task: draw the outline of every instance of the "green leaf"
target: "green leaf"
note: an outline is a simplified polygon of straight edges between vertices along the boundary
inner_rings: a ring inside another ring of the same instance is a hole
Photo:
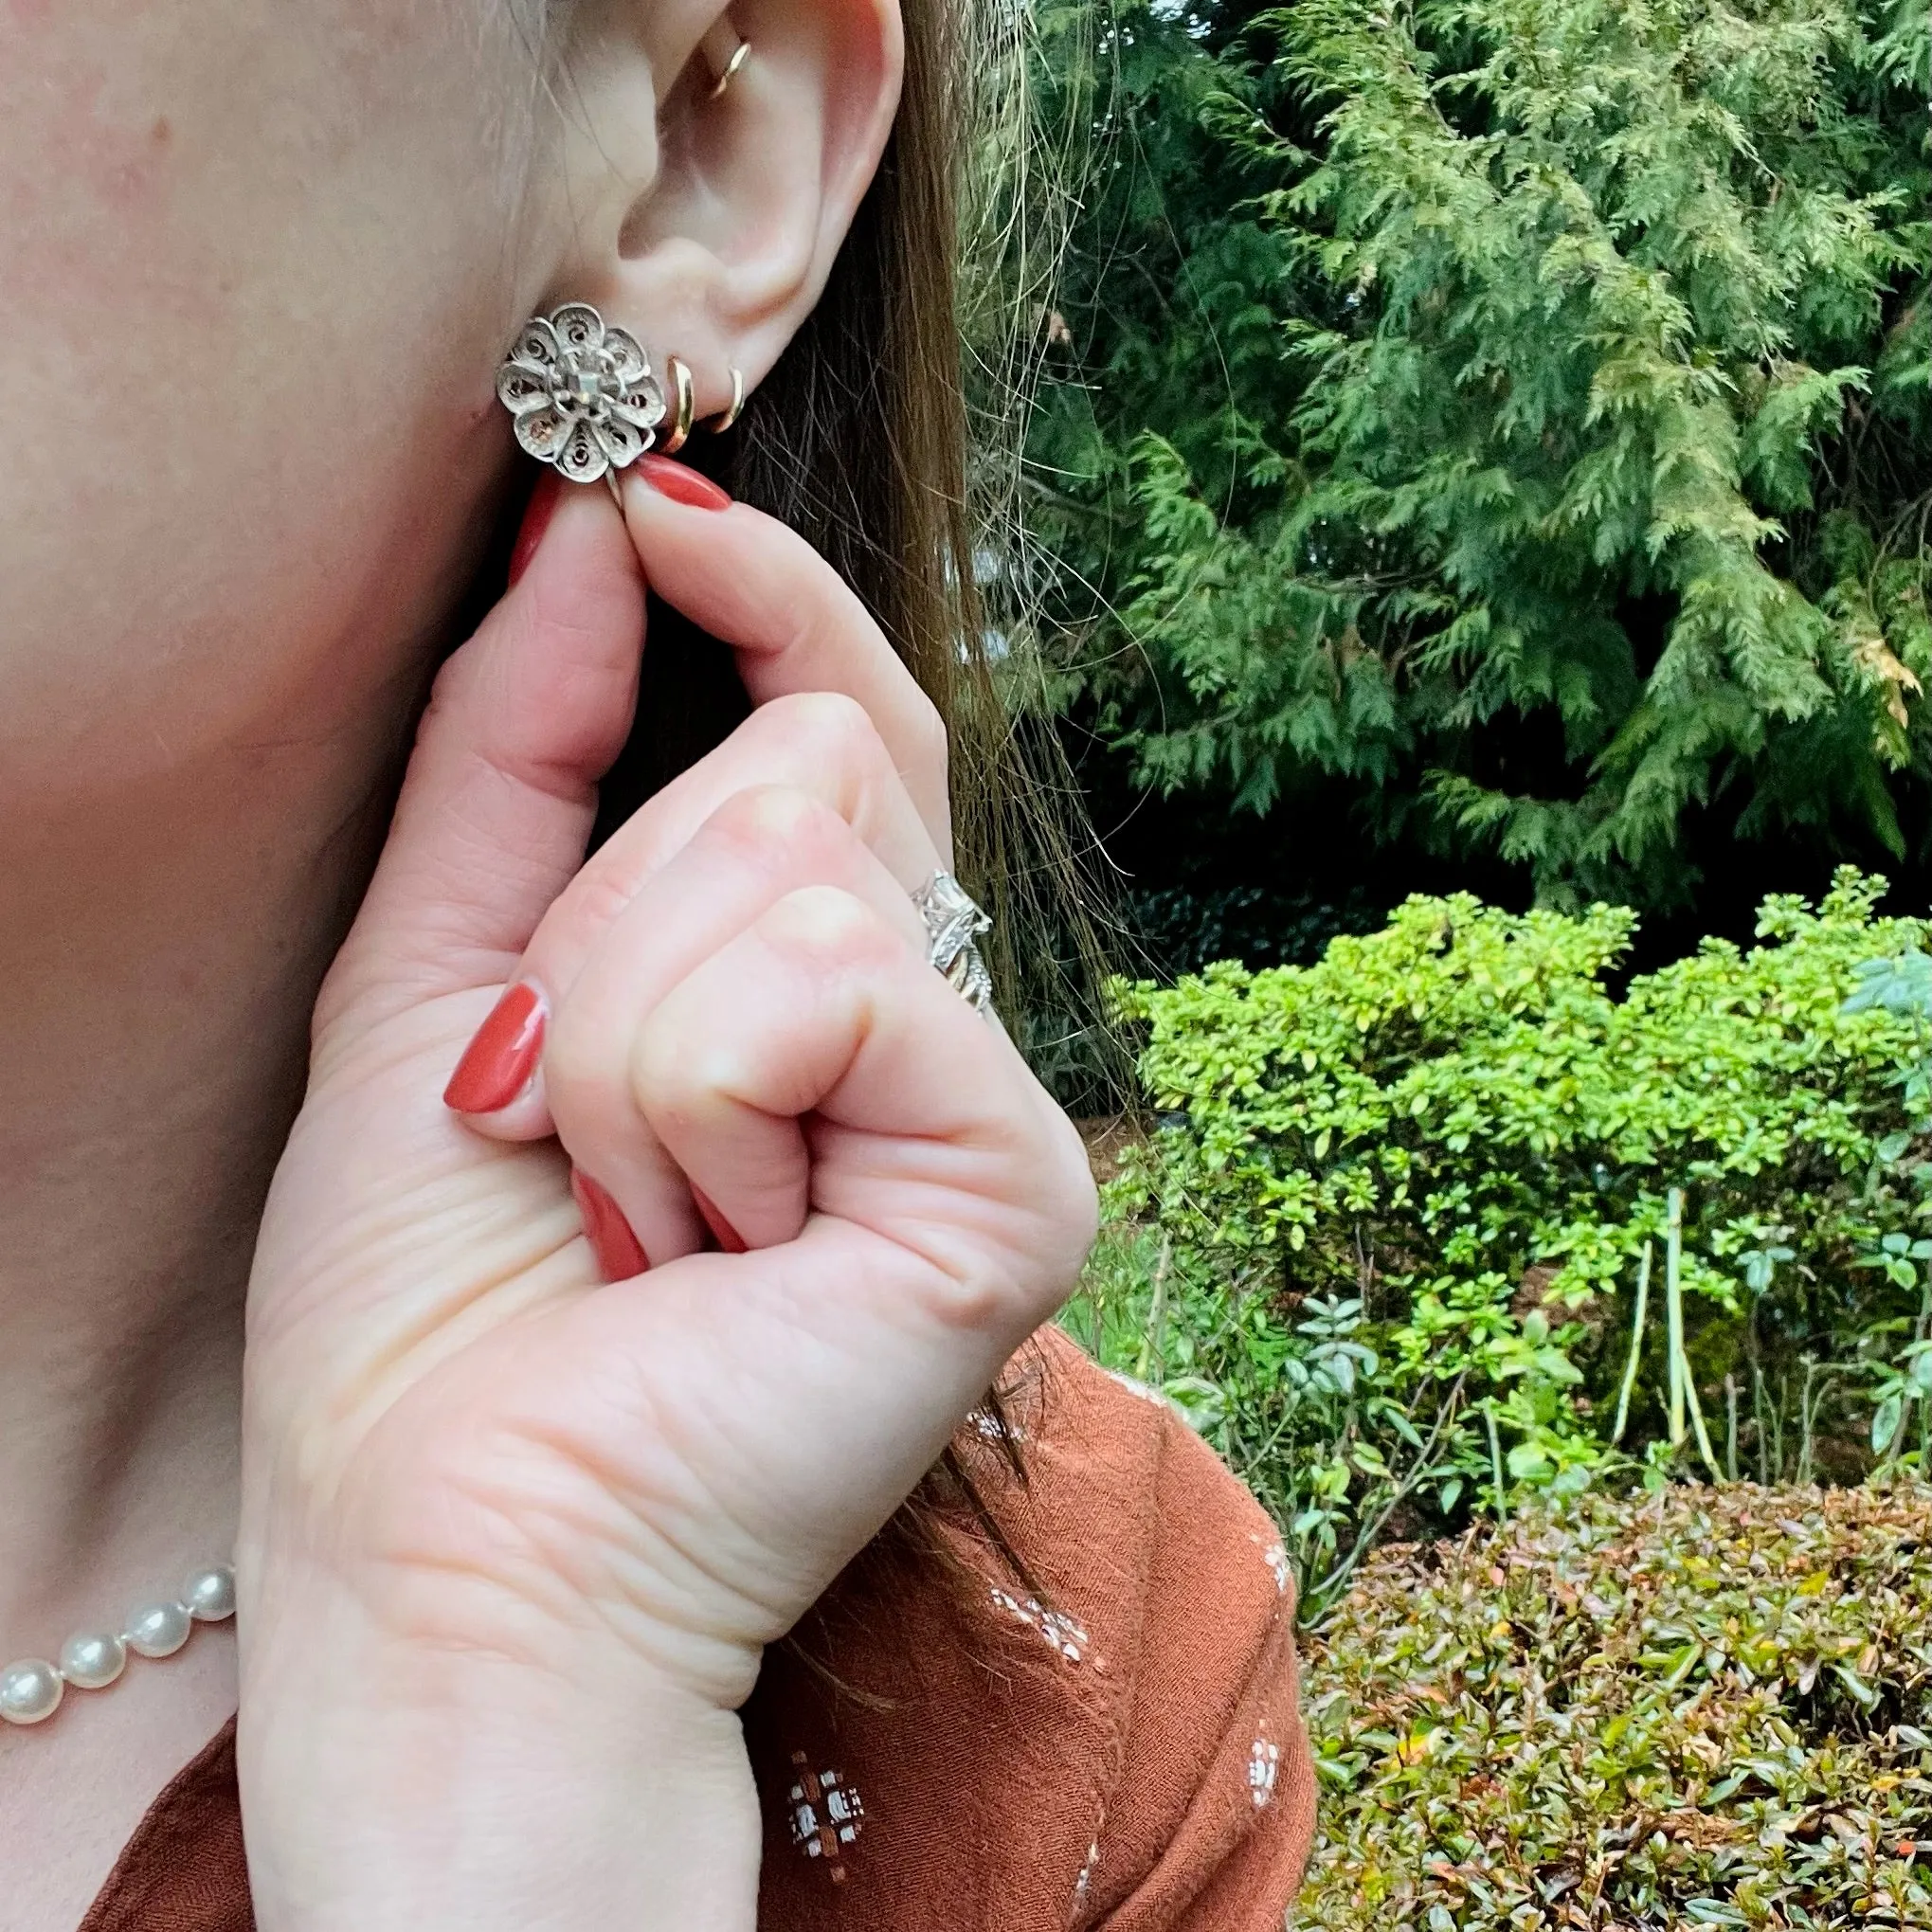
[[[1904,1412],[1904,1402],[1901,1395],[1894,1393],[1883,1399],[1874,1411],[1870,1430],[1871,1446],[1875,1454],[1884,1454],[1889,1450],[1898,1434]]]
[[[1850,1667],[1834,1663],[1831,1670],[1861,1707],[1869,1711],[1876,1708],[1880,1700],[1878,1691],[1869,1685]]]

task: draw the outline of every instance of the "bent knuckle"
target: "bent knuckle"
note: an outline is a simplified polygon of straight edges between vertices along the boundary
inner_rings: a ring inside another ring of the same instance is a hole
[[[761,1071],[759,1053],[738,1026],[696,1020],[688,1013],[659,1011],[641,1027],[631,1048],[627,1071],[631,1101],[642,1120],[656,1132],[671,1140],[685,1135],[715,1117],[716,1103],[756,1091]]]
[[[706,1056],[703,1047],[683,1028],[668,1025],[655,1016],[639,1029],[629,1058],[628,1079],[635,1104],[649,1118],[657,1116],[678,1117],[689,1095],[707,1084],[700,1063]]]
[[[814,885],[793,891],[772,907],[760,921],[761,937],[775,949],[811,967],[832,972],[849,972],[881,965],[904,953],[903,943],[870,907],[856,895],[835,886]]]
[[[642,883],[642,868],[614,854],[608,858],[593,858],[571,883],[560,903],[558,916],[540,930],[530,949],[533,962],[540,966],[549,959],[587,946],[625,913]]]
[[[746,787],[721,803],[706,822],[705,832],[762,865],[808,870],[851,836],[849,825],[825,801],[802,787],[774,784]]]
[[[822,769],[868,780],[889,762],[883,742],[869,711],[857,699],[840,691],[795,694],[767,709],[785,708],[783,721],[787,733]]]
[[[1036,1170],[1039,1182],[1042,1216],[1051,1230],[1056,1270],[1070,1281],[1081,1270],[1098,1234],[1100,1223],[1099,1193],[1085,1142],[1072,1121],[1056,1107],[1048,1103],[1047,1132]]]
[[[1065,1195],[1064,1233],[1074,1255],[1074,1270],[1083,1266],[1100,1233],[1101,1214],[1099,1189],[1087,1160],[1085,1149],[1074,1135],[1076,1165],[1071,1170]]]

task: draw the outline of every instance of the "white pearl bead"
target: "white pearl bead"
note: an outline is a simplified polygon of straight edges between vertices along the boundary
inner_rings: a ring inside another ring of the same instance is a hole
[[[13,1663],[0,1672],[0,1720],[18,1725],[34,1724],[51,1716],[60,1706],[65,1688],[62,1678],[53,1665],[39,1659],[27,1659]]]
[[[235,1614],[236,1604],[234,1572],[228,1565],[213,1565],[195,1573],[189,1580],[183,1592],[182,1602],[195,1621],[211,1623],[225,1620]]]
[[[130,1615],[124,1633],[125,1641],[132,1650],[147,1658],[166,1657],[180,1650],[190,1634],[192,1623],[190,1612],[178,1602],[161,1602],[142,1606]]]
[[[123,1672],[127,1660],[127,1648],[120,1637],[111,1634],[93,1634],[71,1636],[62,1649],[59,1668],[65,1682],[82,1690],[98,1690],[112,1685]]]

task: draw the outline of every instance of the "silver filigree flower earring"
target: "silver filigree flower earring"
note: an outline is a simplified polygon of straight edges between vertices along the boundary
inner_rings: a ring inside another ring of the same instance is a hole
[[[657,425],[666,417],[666,398],[641,343],[625,329],[608,324],[591,305],[573,301],[528,321],[497,371],[497,395],[513,415],[515,438],[526,453],[555,467],[567,478],[586,484],[607,478],[615,492],[616,474],[655,445]]]

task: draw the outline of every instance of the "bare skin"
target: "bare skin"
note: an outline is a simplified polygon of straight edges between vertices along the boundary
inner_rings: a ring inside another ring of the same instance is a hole
[[[239,1489],[241,1308],[261,1200],[303,1080],[307,1011],[362,858],[349,833],[398,743],[399,720],[439,614],[460,581],[501,471],[492,425],[457,381],[433,377],[432,336],[446,329],[480,360],[515,296],[471,270],[436,292],[344,277],[353,228],[281,220],[306,192],[345,204],[361,171],[412,170],[425,185],[417,234],[394,237],[398,264],[427,252],[426,228],[447,222],[479,261],[516,211],[456,193],[453,153],[422,167],[436,141],[393,100],[351,101],[381,65],[336,66],[317,46],[278,45],[264,9],[141,9],[85,4],[0,10],[0,307],[9,337],[36,346],[0,380],[10,460],[0,466],[0,1049],[10,1071],[0,1116],[0,1650],[38,1654],[232,1544]],[[220,1633],[38,1732],[0,1734],[0,1866],[22,1876],[9,1911],[28,1928],[73,1926],[152,1795],[235,1706],[233,1634]],[[298,382],[316,335],[277,322],[263,298],[278,289],[341,330],[398,343],[386,370],[333,384],[333,433],[302,442]],[[279,108],[321,79],[308,126],[277,125]],[[323,8],[315,31],[351,33],[350,9]],[[354,446],[390,410],[401,420],[375,448]],[[453,97],[442,101],[442,139],[461,124]],[[206,42],[225,42],[234,64],[206,60]]]
[[[731,17],[759,51],[720,114],[692,67],[712,0],[592,0],[563,16],[574,112],[551,116],[524,21],[488,0],[198,0],[129,10],[107,0],[6,0],[0,18],[0,1652],[37,1654],[233,1545],[244,1571],[245,1658],[224,1631],[29,1732],[0,1732],[0,1847],[11,1925],[67,1932],[155,1791],[243,1700],[244,1804],[263,1928],[749,1923],[749,1795],[733,1714],[759,1654],[894,1507],[1001,1356],[1065,1291],[1092,1219],[1078,1150],[1008,1047],[920,966],[904,890],[946,854],[944,754],[910,685],[822,566],[749,511],[692,511],[644,489],[564,505],[524,581],[446,675],[376,889],[327,991],[310,1068],[310,1013],[376,844],[408,716],[504,489],[510,444],[490,390],[497,355],[524,314],[579,295],[694,365],[701,411],[723,406],[731,364],[759,381],[815,300],[891,123],[899,57],[891,0],[744,5]],[[591,785],[623,728],[641,638],[640,571],[741,646],[759,717],[573,897]],[[553,1022],[539,1082],[500,1117],[458,1119],[437,1096],[468,1035],[518,976],[544,985]],[[771,1410],[772,1378],[801,1402],[788,1425],[846,1428],[844,1491],[801,1499],[769,1441],[719,1425]],[[652,1255],[651,1294],[608,1287],[569,1188],[570,1159],[606,1184]],[[645,1807],[716,1847],[705,1896],[666,1898],[654,1851],[616,1824]],[[558,1806],[581,1884],[503,1862],[534,1801]],[[796,1372],[814,1280],[868,1289],[822,1336],[818,1377]],[[767,1018],[749,1060],[684,1053],[716,1012]],[[753,1252],[708,1255],[683,1174],[698,1174]],[[441,1470],[519,1536],[464,1541]],[[566,1450],[553,1432],[590,1400],[609,1427]],[[259,1256],[262,1199],[299,1109]],[[400,1135],[376,1180],[358,1160],[388,1129]],[[764,605],[716,605],[766,572]],[[507,1435],[551,1454],[490,1459]]]

